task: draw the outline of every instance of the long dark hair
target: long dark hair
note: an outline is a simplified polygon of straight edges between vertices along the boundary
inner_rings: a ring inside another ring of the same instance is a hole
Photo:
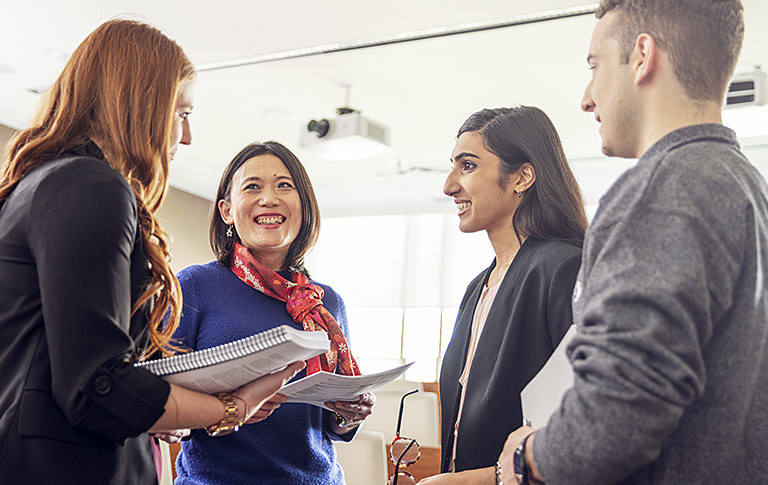
[[[309,275],[304,266],[304,257],[317,241],[320,228],[320,212],[311,182],[305,169],[299,160],[287,147],[276,141],[248,144],[232,159],[225,169],[218,187],[215,204],[210,218],[209,231],[209,239],[210,245],[219,262],[229,267],[234,251],[234,246],[238,236],[230,237],[226,235],[229,226],[222,220],[217,207],[219,200],[230,201],[232,180],[238,169],[247,161],[260,155],[271,154],[279,158],[287,168],[295,184],[301,201],[302,221],[298,235],[289,248],[283,268]]]
[[[513,174],[527,162],[533,166],[536,178],[532,186],[523,193],[523,197],[513,217],[513,227],[518,238],[531,237],[546,240],[564,240],[582,246],[587,225],[587,221],[580,189],[567,162],[558,133],[551,121],[543,111],[535,107],[518,106],[510,108],[484,109],[473,114],[465,121],[459,130],[457,137],[466,132],[476,132],[484,137],[486,148],[501,160],[500,169],[502,175]],[[500,186],[505,186],[500,178]]]

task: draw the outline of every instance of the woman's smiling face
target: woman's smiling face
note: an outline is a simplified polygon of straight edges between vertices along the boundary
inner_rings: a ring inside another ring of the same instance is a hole
[[[457,206],[460,222],[459,227],[462,232],[474,232],[484,230],[491,232],[497,228],[512,228],[512,218],[519,202],[510,180],[502,188],[502,181],[506,178],[511,179],[511,176],[502,174],[500,168],[501,160],[487,149],[484,136],[476,132],[465,132],[459,136],[451,157],[453,167],[444,184],[444,193],[453,198]]]
[[[253,256],[262,263],[274,270],[282,269],[289,248],[299,233],[302,222],[301,200],[292,176],[280,158],[271,154],[263,154],[247,160],[235,173],[232,180],[229,201],[221,200],[218,205],[221,217],[226,224],[234,224],[240,242],[249,249]]]

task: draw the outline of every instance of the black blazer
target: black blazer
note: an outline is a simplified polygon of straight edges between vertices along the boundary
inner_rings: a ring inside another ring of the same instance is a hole
[[[494,466],[509,433],[521,426],[522,420],[520,392],[544,365],[572,323],[571,298],[581,258],[581,249],[576,245],[560,241],[542,241],[529,238],[525,241],[506,273],[491,308],[481,335],[470,371],[459,429],[455,465],[456,471]],[[461,388],[458,379],[463,371],[475,308],[490,273],[496,261],[469,284],[460,307],[452,338],[443,360],[439,382],[442,420],[442,451],[441,470],[446,473],[450,466]]]
[[[28,173],[0,207],[0,483],[112,484],[157,484],[148,435],[143,434],[161,415],[170,389],[166,381],[132,366],[135,342],[145,342],[147,330],[145,311],[130,316],[131,305],[147,285],[148,266],[139,231],[135,198],[125,178],[102,161],[94,157],[78,156],[50,161]]]

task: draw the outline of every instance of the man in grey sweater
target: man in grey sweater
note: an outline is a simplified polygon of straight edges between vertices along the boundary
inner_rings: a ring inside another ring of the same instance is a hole
[[[764,180],[740,151],[734,132],[721,125],[721,106],[743,39],[743,15],[740,0],[602,0],[587,59],[594,74],[584,94],[583,109],[594,114],[600,125],[604,154],[640,160],[624,174],[601,200],[600,208],[587,234],[573,305],[578,332],[566,351],[575,372],[574,384],[546,426],[536,431],[526,426],[511,433],[499,461],[504,485],[527,481],[534,483],[768,483],[768,220],[768,191]]]

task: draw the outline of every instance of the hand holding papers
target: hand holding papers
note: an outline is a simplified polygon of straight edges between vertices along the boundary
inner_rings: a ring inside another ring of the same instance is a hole
[[[347,376],[323,372],[319,372],[284,386],[278,392],[286,396],[288,402],[296,402],[307,403],[326,408],[324,403],[330,401],[354,401],[363,393],[373,391],[401,376],[413,363],[412,362],[383,372],[358,376]]]
[[[226,392],[231,391],[264,375],[277,371],[291,362],[305,360],[328,350],[330,343],[325,332],[307,332],[284,325],[246,338],[219,346],[162,359],[138,363],[135,367],[142,367],[180,386],[206,393]],[[358,376],[348,376],[319,372],[284,386],[279,392],[287,397],[289,402],[302,402],[324,407],[326,401],[354,401],[363,393],[372,391],[402,375],[413,363],[409,363],[380,373]]]

